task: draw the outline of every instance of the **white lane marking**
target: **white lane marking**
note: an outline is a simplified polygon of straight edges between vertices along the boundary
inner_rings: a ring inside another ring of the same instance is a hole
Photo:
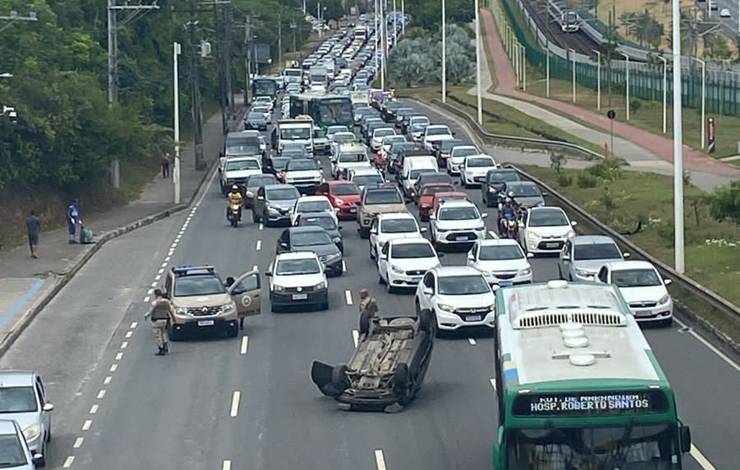
[[[121,349],[126,349],[128,345],[128,341],[123,341],[121,345]]]
[[[112,377],[110,376],[106,376],[103,383],[105,384],[103,385],[108,385],[112,381]]]
[[[691,329],[689,326],[674,317],[674,320],[678,323],[684,328],[688,328],[688,332],[695,338],[714,353],[720,358],[736,370],[736,371],[740,372],[740,366],[702,337]]]
[[[491,230],[491,231],[488,232],[489,236],[494,239],[498,239],[499,238],[497,233]]]
[[[84,441],[84,438],[82,437],[77,437],[73,445],[73,448],[78,449],[81,447]]]
[[[151,289],[151,288],[147,290],[147,294],[149,295],[153,294],[154,290],[155,289]]]
[[[150,296],[145,296],[143,300],[146,304],[147,303],[150,301]]]
[[[716,467],[710,462],[704,456],[699,450],[699,449],[694,446],[694,444],[691,444],[690,454],[704,470],[716,470]]]
[[[346,290],[345,293],[345,297],[347,305],[351,305],[353,304],[351,291],[350,290]]]
[[[218,172],[219,171],[215,170],[212,173],[210,178],[207,184],[196,202],[195,206],[193,209],[193,213],[199,207],[205,197],[209,192],[210,187],[215,179],[215,177]]]
[[[256,251],[260,251],[262,246],[262,241],[260,240],[258,240],[256,244]]]
[[[118,365],[116,364],[112,364],[110,368],[110,372],[115,372],[117,369]]]
[[[249,337],[245,335],[245,336],[242,337],[240,348],[240,354],[243,355],[247,354]]]
[[[63,466],[63,468],[71,468],[72,465],[75,459],[75,457],[73,456],[68,456],[65,460]]]
[[[120,361],[122,359],[123,355],[123,353],[122,352],[118,352],[115,357],[115,358],[116,361]]]
[[[161,265],[162,268],[166,268],[168,265],[169,264],[165,262],[164,261]]]
[[[468,338],[468,342],[472,345],[476,345],[477,344],[475,339],[473,338]]]
[[[235,418],[238,414],[239,405],[240,399],[240,392],[238,391],[234,391],[233,394],[231,404],[230,416]]]
[[[82,428],[82,431],[87,431],[91,428],[92,424],[92,420],[89,419],[84,421]]]
[[[165,269],[164,268],[160,268],[158,271],[158,274],[162,274],[163,273]]]
[[[133,332],[131,331],[127,331],[125,335],[125,338],[131,338],[133,334]]]
[[[139,322],[132,322],[130,325],[130,329],[135,329],[137,327],[138,323]]]
[[[171,256],[167,256],[165,259],[165,261],[169,261],[171,260]]]
[[[155,281],[156,282],[152,282],[151,287],[153,287],[153,288],[157,286],[158,283]]]
[[[342,270],[343,272],[347,272],[347,269],[345,261],[343,259],[342,264]]]
[[[89,414],[96,414],[99,408],[99,405],[97,404],[93,404],[90,409],[89,412]]]
[[[231,460],[224,460],[222,467],[222,470],[231,470]]]
[[[159,274],[155,276],[155,281],[159,281],[160,280],[162,276]]]
[[[489,381],[494,391],[496,391],[496,383],[495,378],[490,378]]]
[[[264,229],[264,227],[263,223],[260,223],[259,226],[259,228],[258,228],[260,231]]]
[[[352,330],[352,334],[354,346],[357,347],[359,340],[359,334],[358,330]]]
[[[377,470],[387,470],[386,463],[385,463],[383,451],[377,448],[374,452]]]
[[[97,399],[101,399],[105,397],[106,393],[106,391],[105,389],[101,389],[98,393],[97,395]]]

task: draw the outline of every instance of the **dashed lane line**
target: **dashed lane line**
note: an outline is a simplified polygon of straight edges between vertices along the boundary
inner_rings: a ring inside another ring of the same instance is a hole
[[[112,373],[117,371],[118,365],[116,364],[112,364],[109,370]]]
[[[351,305],[353,304],[352,295],[350,290],[346,290],[345,293],[345,298],[347,305]]]
[[[77,437],[73,445],[73,446],[74,449],[78,449],[83,445],[84,439],[83,437]]]
[[[131,331],[127,331],[125,334],[125,338],[131,338],[133,334],[133,332]]]
[[[740,372],[740,366],[706,340],[703,338],[684,323],[674,317],[674,320],[678,323],[684,328],[688,329],[689,334],[699,341],[711,351],[715,354],[721,359],[732,367],[737,371]]]
[[[99,405],[97,404],[93,404],[90,409],[89,412],[89,414],[96,414],[99,408]]]
[[[264,224],[262,223],[260,223],[258,228],[261,232],[264,228]]]
[[[231,418],[232,417],[236,417],[238,414],[239,407],[240,401],[240,395],[241,395],[239,391],[234,391],[232,397],[230,413]]]
[[[387,468],[384,457],[383,451],[377,448],[374,452],[377,470],[387,470]]]
[[[97,395],[97,399],[101,399],[105,397],[106,393],[106,391],[105,389],[101,389],[98,393]]]
[[[470,338],[469,336],[468,341],[471,345],[476,345],[477,343],[475,339],[471,337]]]
[[[72,465],[75,459],[75,457],[73,456],[68,456],[65,460],[63,466],[63,468],[71,468]]]
[[[342,271],[346,273],[347,271],[347,269],[345,261],[343,259],[342,264]]]
[[[231,460],[225,460],[223,461],[222,470],[231,470]]]
[[[129,343],[127,342],[129,341],[123,341],[121,344],[120,348],[122,349],[126,349],[127,348]]]
[[[90,430],[91,427],[93,422],[92,420],[88,419],[89,420],[85,420],[82,427],[82,431],[86,431]]]
[[[256,251],[260,251],[262,246],[262,240],[257,240],[256,245]]]
[[[103,382],[105,384],[103,385],[108,385],[112,381],[112,377],[110,376],[106,376]]]
[[[135,329],[137,327],[138,323],[138,322],[133,321],[130,325],[130,329]]]
[[[245,335],[245,336],[242,337],[240,348],[240,354],[243,355],[247,355],[249,337]]]

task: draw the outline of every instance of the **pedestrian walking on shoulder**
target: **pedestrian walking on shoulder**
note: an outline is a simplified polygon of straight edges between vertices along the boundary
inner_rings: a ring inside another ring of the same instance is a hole
[[[26,224],[29,244],[30,252],[32,258],[38,258],[38,254],[37,249],[39,241],[39,237],[41,229],[41,222],[35,211],[31,210],[29,215],[26,220]]]
[[[67,207],[67,219],[69,239],[69,243],[73,244],[77,243],[76,236],[80,222],[79,207],[79,203],[77,199],[74,199]]]
[[[377,302],[375,298],[370,296],[368,289],[362,289],[359,294],[360,298],[360,302],[358,306],[361,316],[366,313],[369,318],[373,318],[378,312],[378,307]]]
[[[168,344],[169,340],[168,335],[168,330],[173,312],[173,306],[170,300],[165,297],[160,289],[156,289],[154,292],[155,299],[152,303],[152,307],[145,315],[145,319],[151,320],[152,324],[152,329],[155,342],[158,348],[156,355],[166,355],[169,351]]]
[[[168,178],[170,175],[170,166],[171,162],[170,159],[170,155],[169,153],[165,153],[161,158],[162,179],[163,178]]]

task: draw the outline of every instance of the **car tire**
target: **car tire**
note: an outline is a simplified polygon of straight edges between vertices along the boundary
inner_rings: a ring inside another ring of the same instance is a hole
[[[426,332],[432,336],[434,333],[435,326],[434,321],[434,316],[432,311],[428,309],[424,309],[417,314],[419,326],[419,330]]]
[[[371,321],[370,316],[367,312],[363,312],[360,316],[358,328],[360,335],[364,335],[369,333]]]
[[[332,369],[331,379],[331,383],[337,386],[337,388],[345,389],[349,386],[347,376],[348,366],[345,364],[339,364]]]
[[[395,289],[389,281],[387,284],[386,282],[386,290],[388,294],[392,294],[395,293]]]
[[[171,325],[168,329],[168,336],[170,340],[170,341],[174,342],[179,340],[180,338],[180,334],[176,329],[174,325]]]
[[[46,466],[47,446],[45,439],[43,443],[42,442],[41,453],[42,457],[39,459],[37,461],[36,467],[39,468],[44,467]]]
[[[329,309],[329,304],[328,302],[324,302],[319,305],[319,310],[325,311]]]
[[[379,272],[378,274],[378,282],[380,285],[384,285],[386,282],[383,278],[381,274]]]
[[[240,335],[239,334],[239,327],[238,322],[233,325],[231,325],[227,326],[227,336],[231,338],[235,338]]]

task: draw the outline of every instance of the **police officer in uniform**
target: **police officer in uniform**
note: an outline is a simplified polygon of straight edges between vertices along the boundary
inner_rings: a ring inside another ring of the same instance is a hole
[[[155,299],[152,303],[152,307],[144,318],[152,321],[152,329],[155,341],[158,347],[158,351],[155,355],[165,355],[169,352],[168,345],[168,329],[171,317],[173,313],[173,306],[170,300],[165,297],[160,289],[156,289],[154,292]]]
[[[374,318],[378,311],[378,307],[377,302],[375,298],[370,296],[368,289],[362,289],[359,294],[360,296],[359,311],[361,315],[366,313],[369,318]]]

